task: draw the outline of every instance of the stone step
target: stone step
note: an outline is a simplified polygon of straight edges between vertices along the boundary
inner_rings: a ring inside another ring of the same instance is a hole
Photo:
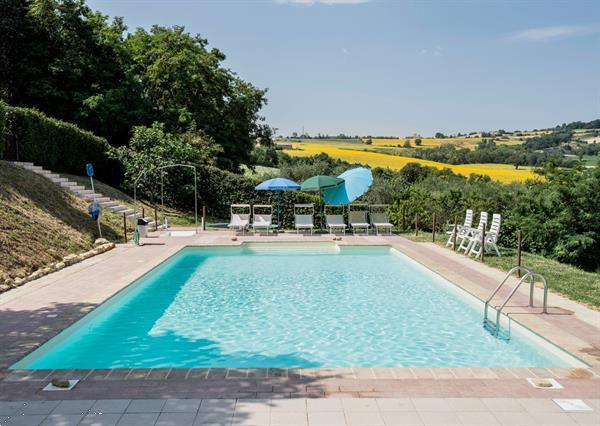
[[[83,190],[85,190],[85,187],[76,184],[75,186],[69,186],[69,188],[68,189],[73,192],[78,193]]]
[[[100,197],[102,198],[97,198],[96,200],[102,208],[106,208],[117,205],[117,202],[110,200],[110,198],[106,197]]]
[[[55,179],[60,178],[60,175],[55,173],[52,173],[45,175],[45,177],[51,180]]]
[[[121,205],[115,203],[115,205],[107,207],[107,209],[113,212],[117,213],[121,213],[126,210],[128,210],[128,207]]]
[[[68,189],[71,187],[73,187],[77,186],[77,183],[72,181],[67,180],[60,183],[60,186],[65,188]]]
[[[57,178],[50,178],[51,181],[57,184],[64,183],[62,182],[66,182],[69,180],[66,178],[59,177]]]
[[[84,192],[83,193],[79,192],[77,194],[82,198],[89,200],[96,198],[96,200],[97,202],[99,198],[103,198],[110,199],[109,197],[104,197],[103,194],[98,193]]]
[[[40,170],[36,172],[41,175],[48,176],[54,174],[51,171],[43,169]]]

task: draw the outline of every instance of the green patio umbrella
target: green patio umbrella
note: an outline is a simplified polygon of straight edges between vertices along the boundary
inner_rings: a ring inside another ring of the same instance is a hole
[[[300,189],[303,191],[320,191],[324,190],[328,188],[332,188],[338,186],[345,181],[341,178],[321,175],[317,175],[309,178],[302,183]]]
[[[327,189],[331,189],[335,188],[344,183],[344,180],[341,178],[329,176],[322,175],[318,175],[309,178],[302,183],[300,189],[303,191],[308,191],[319,192],[319,196],[322,197],[322,192]],[[324,223],[322,223],[321,226],[323,228]],[[323,219],[321,216],[321,222]]]

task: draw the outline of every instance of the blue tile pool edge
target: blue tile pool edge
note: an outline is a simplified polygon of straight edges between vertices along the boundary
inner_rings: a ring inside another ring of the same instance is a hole
[[[143,290],[148,277],[159,272],[177,258],[189,250],[201,250],[213,251],[218,248],[227,251],[234,249],[243,250],[258,246],[268,245],[274,248],[306,247],[319,247],[332,249],[338,253],[345,250],[362,249],[389,249],[390,253],[414,264],[416,268],[436,282],[436,284],[447,288],[458,298],[482,312],[482,323],[484,301],[461,286],[429,268],[422,263],[405,254],[388,244],[366,245],[339,245],[333,242],[243,242],[237,245],[188,245],[169,256],[99,304],[91,311],[27,354],[9,367],[9,370],[36,370],[27,367],[35,360],[43,356],[70,337],[80,329],[115,304],[120,302],[127,296],[134,292]],[[571,368],[590,368],[589,364],[522,324],[517,320],[503,313],[502,318],[506,321],[512,321],[511,332],[515,332],[522,338],[550,352],[551,355],[565,362]]]

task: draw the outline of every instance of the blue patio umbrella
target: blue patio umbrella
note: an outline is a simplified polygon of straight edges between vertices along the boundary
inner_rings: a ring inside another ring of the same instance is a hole
[[[281,192],[289,190],[300,190],[300,185],[288,179],[279,177],[277,178],[270,179],[261,183],[254,188],[257,190],[261,190],[276,191],[276,200],[277,205],[276,209],[277,213],[277,223],[280,227],[280,208]]]
[[[370,169],[362,167],[350,169],[339,175],[338,177],[344,179],[344,183],[337,186],[337,187],[326,189],[324,192],[324,200],[331,205],[345,205],[355,200],[365,193],[367,192],[373,181],[372,173]]]

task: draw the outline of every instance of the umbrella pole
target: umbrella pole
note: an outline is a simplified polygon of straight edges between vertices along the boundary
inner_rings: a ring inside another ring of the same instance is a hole
[[[276,191],[277,212],[277,222],[278,228],[281,232],[280,212],[281,193],[281,191]]]

